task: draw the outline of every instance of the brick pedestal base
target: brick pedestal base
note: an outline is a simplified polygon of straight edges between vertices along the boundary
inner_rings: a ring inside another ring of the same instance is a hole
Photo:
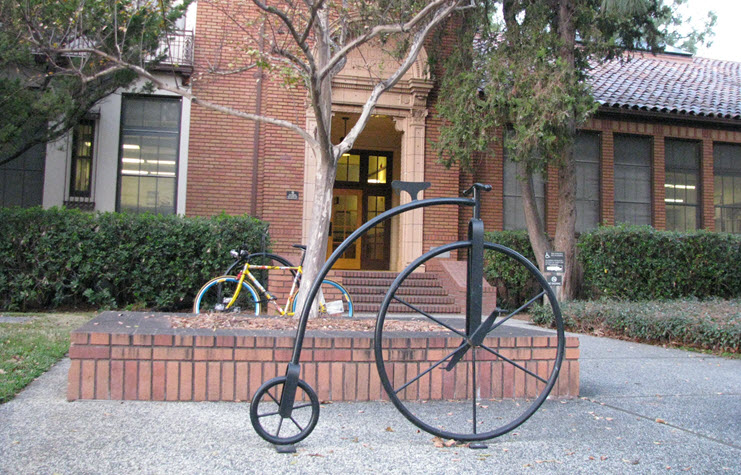
[[[163,314],[106,312],[72,333],[71,357],[67,394],[68,400],[96,399],[179,401],[247,401],[264,381],[283,374],[292,354],[295,332],[269,331],[172,329]],[[309,332],[304,341],[301,376],[316,390],[321,400],[344,401],[365,401],[386,399],[375,365],[372,334],[357,332]],[[519,329],[512,337],[487,339],[487,345],[532,371],[545,374],[555,352],[556,338],[539,329]],[[432,333],[398,333],[383,343],[391,351],[404,351],[404,363],[395,363],[388,371],[419,371],[460,345],[460,338],[442,338]],[[530,396],[540,389],[516,384],[525,374],[493,358],[488,361],[479,361],[480,397],[503,398]],[[414,391],[417,398],[426,400],[468,398],[468,385],[463,379],[467,363],[462,363],[453,371],[440,375],[439,384],[420,384]],[[556,397],[577,397],[579,389],[579,343],[577,337],[568,337],[566,353],[559,379],[551,394]]]

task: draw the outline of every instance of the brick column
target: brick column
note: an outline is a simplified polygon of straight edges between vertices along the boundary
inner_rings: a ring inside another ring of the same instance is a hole
[[[711,231],[715,231],[714,208],[714,168],[713,141],[708,130],[703,130],[701,170],[702,189],[701,214],[702,212],[701,224],[702,228]]]
[[[665,186],[665,157],[664,153],[665,149],[665,140],[663,126],[657,125],[654,137],[653,150],[653,208],[652,212],[653,218],[653,226],[658,230],[666,230]]]
[[[614,185],[614,139],[612,130],[603,130],[601,136],[601,154],[600,179],[601,183],[600,190],[601,216],[601,224],[611,226],[615,224],[615,211],[614,204],[615,200]]]
[[[558,186],[559,182],[558,175],[558,168],[552,165],[548,165],[546,170],[547,178],[545,198],[545,216],[546,232],[551,236],[555,235],[557,223],[559,202],[558,193]]]

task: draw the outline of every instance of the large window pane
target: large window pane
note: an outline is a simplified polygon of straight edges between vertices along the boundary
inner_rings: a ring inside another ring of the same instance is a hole
[[[600,138],[599,134],[582,132],[576,136],[574,146],[574,154],[576,169],[576,232],[584,232],[596,228],[599,223],[599,214]]]
[[[177,183],[177,167],[178,157],[180,100],[176,98],[146,97],[124,97],[122,124],[119,209],[123,211],[174,214]]]
[[[647,137],[614,135],[614,177],[615,199],[615,222],[642,225],[651,225],[651,170],[652,146],[651,139]]]
[[[0,166],[0,206],[5,207],[16,206],[25,207],[38,206],[42,204],[45,154],[46,148],[44,144],[33,147],[19,157],[7,163]]]
[[[503,177],[503,190],[504,230],[519,230],[527,228],[525,218],[520,179],[524,177],[518,176],[518,167],[517,163],[509,159],[505,154]],[[544,220],[545,190],[545,186],[543,178],[540,174],[533,175],[533,186],[537,206],[540,218]]]
[[[693,231],[699,227],[699,192],[700,142],[693,142],[667,139],[665,143],[665,160],[666,166],[665,195],[667,230],[686,231]]]
[[[741,233],[741,145],[729,144],[714,144],[714,194],[715,216],[715,230],[720,232]]]
[[[69,195],[75,197],[91,197],[91,188],[94,144],[95,124],[94,120],[83,120],[73,129],[73,144]]]

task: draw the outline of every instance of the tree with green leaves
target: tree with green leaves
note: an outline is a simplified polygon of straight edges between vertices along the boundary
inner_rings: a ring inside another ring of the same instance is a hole
[[[13,161],[35,145],[50,142],[66,134],[98,102],[119,88],[129,86],[138,77],[134,72],[102,58],[79,51],[93,45],[101,51],[116,52],[122,61],[141,66],[156,63],[162,40],[191,2],[160,1],[156,6],[136,0],[109,1],[87,0],[52,2],[45,0],[0,0],[0,114],[3,118],[0,128],[0,165]]]
[[[540,268],[544,269],[543,259],[546,251],[553,250],[565,252],[564,280],[560,295],[565,299],[573,298],[577,289],[579,273],[575,257],[576,196],[576,176],[573,143],[577,130],[598,108],[590,90],[587,76],[593,65],[613,59],[630,60],[623,53],[639,49],[657,51],[668,41],[680,41],[681,37],[670,35],[673,18],[672,9],[660,0],[497,0],[486,2],[489,8],[469,13],[460,32],[463,44],[473,44],[472,49],[461,49],[446,61],[446,74],[442,81],[439,107],[440,115],[448,121],[442,130],[438,147],[442,160],[449,164],[457,162],[470,167],[472,156],[489,153],[496,128],[505,128],[507,156],[517,163],[528,233]],[[548,236],[536,204],[533,177],[546,171],[549,166],[555,167],[558,176],[557,221],[555,236]],[[708,37],[693,34],[694,42]]]
[[[305,124],[253,113],[200,97],[189,86],[173,85],[147,69],[145,51],[151,52],[161,37],[149,34],[148,23],[160,21],[164,29],[179,9],[169,2],[78,0],[64,3],[65,13],[54,12],[53,23],[46,19],[56,7],[43,8],[43,0],[7,0],[15,4],[32,2],[39,11],[24,13],[18,20],[29,33],[23,33],[31,51],[43,51],[45,58],[61,58],[68,62],[55,61],[56,73],[68,75],[85,84],[115,71],[129,71],[148,81],[156,88],[183,96],[200,106],[238,117],[282,127],[299,135],[317,159],[315,197],[304,265],[304,282],[313,281],[325,259],[334,181],[339,158],[351,148],[368,122],[381,95],[395,85],[414,64],[426,38],[454,12],[475,7],[474,0],[345,0],[338,2],[323,0],[248,0],[235,2],[224,0],[208,0],[240,34],[223,40],[231,52],[238,52],[233,61],[209,68],[203,76],[239,74],[254,68],[259,68],[283,79],[287,86],[303,88],[315,126],[310,129]],[[372,78],[375,82],[355,124],[338,144],[331,143],[332,81],[345,65],[349,54],[366,47],[383,48],[395,60],[384,65],[383,74]],[[133,49],[124,39],[135,36],[138,40]],[[310,286],[302,286],[299,301],[300,305]],[[203,79],[196,74],[194,82]]]

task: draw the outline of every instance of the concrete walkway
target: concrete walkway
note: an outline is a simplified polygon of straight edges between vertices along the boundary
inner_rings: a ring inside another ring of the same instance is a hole
[[[741,473],[741,361],[606,339],[581,336],[581,399],[569,401],[548,401],[530,420],[514,431],[489,443],[487,450],[472,450],[465,447],[435,448],[431,435],[419,432],[388,403],[343,403],[323,405],[318,426],[293,455],[279,454],[255,434],[249,422],[248,403],[176,403],[97,401],[65,402],[65,389],[69,360],[63,360],[12,401],[0,406],[0,472],[9,474],[128,473],[589,473],[665,473],[669,470],[690,473]]]

